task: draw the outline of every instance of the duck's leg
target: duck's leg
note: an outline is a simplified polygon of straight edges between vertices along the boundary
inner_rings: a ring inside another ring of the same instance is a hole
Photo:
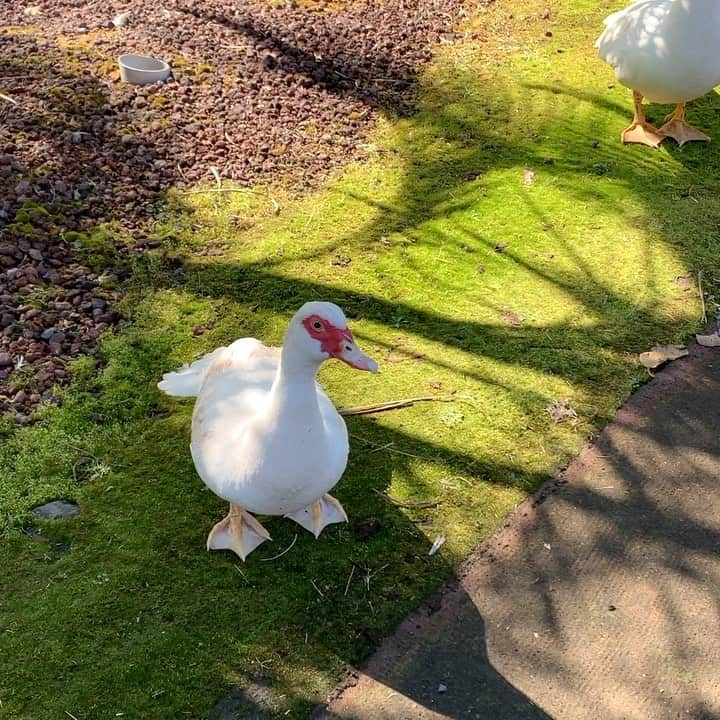
[[[326,494],[308,506],[285,516],[292,519],[314,534],[317,539],[321,532],[327,525],[334,523],[347,522],[348,518],[342,506],[339,501],[328,494]]]
[[[686,102],[681,102],[671,114],[666,117],[666,123],[659,130],[660,133],[677,141],[680,146],[689,141],[709,141],[711,137],[691,126],[685,119],[685,112]]]
[[[244,561],[249,553],[266,540],[271,539],[267,530],[248,512],[239,506],[231,503],[228,515],[214,526],[207,539],[207,550],[232,550]]]
[[[647,145],[658,148],[664,138],[663,133],[647,122],[642,107],[643,95],[636,91],[633,91],[634,107],[634,115],[633,122],[622,132],[621,139],[623,143],[638,143]]]

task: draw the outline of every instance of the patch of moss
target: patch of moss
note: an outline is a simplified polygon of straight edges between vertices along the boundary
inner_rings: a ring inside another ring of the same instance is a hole
[[[120,223],[112,222],[99,225],[90,232],[64,231],[63,236],[66,242],[70,244],[80,260],[94,270],[98,270],[110,266],[120,261],[118,250],[121,245],[127,244],[131,239]]]

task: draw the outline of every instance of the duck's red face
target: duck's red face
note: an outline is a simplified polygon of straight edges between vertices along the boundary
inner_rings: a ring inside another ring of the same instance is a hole
[[[338,327],[322,316],[315,314],[302,319],[302,323],[310,336],[321,343],[321,350],[330,356],[339,359],[357,369],[377,372],[377,363],[360,351],[354,340],[352,333],[347,327]]]

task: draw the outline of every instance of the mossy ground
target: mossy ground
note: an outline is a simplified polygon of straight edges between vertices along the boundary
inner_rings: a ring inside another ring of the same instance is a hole
[[[682,341],[700,325],[698,293],[674,282],[701,269],[710,283],[718,275],[720,158],[717,144],[662,148],[621,147],[618,135],[630,116],[630,94],[595,57],[592,44],[604,16],[622,3],[561,0],[544,20],[545,3],[527,0],[478,9],[464,40],[443,47],[422,80],[420,111],[411,118],[381,122],[367,162],[354,166],[312,197],[289,199],[275,188],[280,214],[261,190],[257,193],[172,194],[156,220],[163,247],[139,263],[124,309],[130,322],[101,345],[107,364],[98,371],[91,360],[78,362],[62,408],[47,408],[43,422],[18,431],[5,426],[0,469],[0,566],[0,717],[7,718],[201,718],[230,685],[271,684],[264,706],[269,717],[305,718],[347,662],[358,662],[397,621],[451,575],[453,567],[524,497],[566,462],[647,376],[636,355],[657,341]],[[335,301],[345,309],[361,346],[380,361],[382,373],[373,377],[330,363],[320,377],[339,406],[455,391],[462,402],[425,404],[371,418],[348,418],[353,443],[349,466],[335,493],[351,515],[351,526],[331,526],[317,542],[287,519],[266,520],[274,541],[258,549],[244,565],[228,554],[204,552],[204,537],[225,509],[195,476],[188,450],[190,403],[162,397],[154,387],[162,372],[242,335],[279,343],[291,312],[310,298]],[[81,519],[42,523],[43,542],[19,529],[31,521],[30,507],[53,498],[75,498],[82,507]],[[690,120],[720,137],[720,105],[713,94],[691,105]],[[555,425],[545,409],[550,402],[567,399],[577,408],[578,422]],[[372,490],[408,501],[439,500],[437,509],[398,508]],[[440,533],[448,538],[440,553],[429,558],[428,547]],[[264,562],[291,544],[295,546],[279,559]],[[193,328],[213,325],[197,338]],[[657,120],[666,108],[651,108]]]

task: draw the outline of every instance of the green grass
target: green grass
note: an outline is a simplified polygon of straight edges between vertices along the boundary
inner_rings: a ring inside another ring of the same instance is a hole
[[[472,20],[467,41],[444,47],[423,78],[420,111],[409,119],[383,121],[367,149],[368,157],[311,197],[291,199],[276,190],[280,214],[262,194],[173,195],[157,222],[165,246],[139,263],[124,310],[130,322],[101,345],[106,365],[98,370],[89,358],[78,364],[61,408],[46,408],[43,422],[25,429],[1,428],[0,521],[0,718],[140,718],[202,718],[233,682],[251,689],[271,683],[265,709],[270,717],[306,718],[347,662],[357,663],[402,616],[430,594],[519,501],[569,460],[647,375],[636,356],[657,341],[682,341],[700,325],[697,293],[677,286],[675,277],[702,270],[710,283],[718,275],[720,156],[717,143],[652,149],[620,146],[619,134],[630,116],[630,95],[595,57],[592,46],[603,16],[623,3],[560,0],[550,20],[540,20],[545,2],[499,2]],[[294,309],[310,298],[333,300],[345,308],[360,344],[382,364],[379,376],[360,375],[337,363],[327,365],[320,377],[339,406],[455,391],[463,402],[425,404],[371,418],[348,418],[352,442],[350,464],[335,492],[352,518],[349,526],[332,526],[316,541],[288,520],[263,520],[274,538],[242,565],[229,555],[204,552],[205,536],[225,508],[195,476],[188,450],[191,404],[162,397],[153,387],[161,373],[237,337],[252,335],[277,344]],[[77,520],[40,523],[44,541],[32,538],[30,507],[53,498],[75,498],[84,511]],[[690,121],[720,138],[720,105],[713,94],[691,105]],[[545,410],[549,402],[566,399],[578,410],[578,423],[555,425]],[[439,499],[436,510],[401,509],[380,497],[373,489],[407,500]],[[440,533],[448,538],[441,552],[429,558],[428,547]],[[380,530],[367,540],[355,537],[373,519]],[[283,558],[262,563],[291,544],[297,532],[297,543]],[[193,327],[213,322],[212,329],[194,338]],[[506,322],[510,312],[523,319],[520,328]],[[534,172],[534,184],[524,184],[526,166]],[[651,108],[656,120],[668,109]]]

